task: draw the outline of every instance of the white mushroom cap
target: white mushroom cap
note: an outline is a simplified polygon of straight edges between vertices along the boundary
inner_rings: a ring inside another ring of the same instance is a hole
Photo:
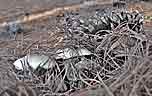
[[[22,62],[23,64],[24,62],[25,67],[28,67],[28,63],[30,67],[31,66],[34,70],[38,68],[39,67],[41,67],[45,69],[51,68],[53,63],[55,63],[55,60],[51,60],[51,63],[49,57],[44,55],[39,55],[33,54],[35,55],[28,55],[15,61],[14,64],[17,69],[22,70],[23,70]]]
[[[68,48],[64,48],[66,49],[59,50],[55,53],[57,53],[56,59],[62,59],[60,58],[65,59],[67,59],[78,56],[91,55],[92,54],[89,50],[82,48],[78,48],[80,49],[75,50]]]

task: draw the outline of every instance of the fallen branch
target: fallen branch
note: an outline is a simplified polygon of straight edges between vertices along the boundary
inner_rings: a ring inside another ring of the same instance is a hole
[[[113,3],[109,1],[113,1],[111,0],[103,1],[102,3],[102,0],[101,1],[97,0],[95,1],[87,1],[81,4],[79,4],[68,6],[61,7],[52,9],[52,10],[45,11],[40,13],[34,14],[32,14],[28,16],[24,16],[23,19],[19,20],[21,19],[14,21],[10,22],[6,22],[0,23],[0,27],[3,27],[8,25],[9,24],[20,23],[18,24],[23,23],[24,23],[35,20],[39,19],[43,17],[47,17],[52,15],[52,16],[56,14],[57,16],[57,14],[61,14],[65,11],[73,11],[81,9],[79,8],[84,8],[89,6],[98,5],[107,4],[111,4]]]

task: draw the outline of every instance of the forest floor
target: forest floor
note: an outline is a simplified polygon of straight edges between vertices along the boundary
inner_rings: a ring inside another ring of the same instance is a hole
[[[92,1],[86,0],[0,0],[0,56],[2,59],[9,60],[14,60],[29,53],[38,53],[49,54],[44,50],[60,47],[62,47],[64,36],[62,27],[61,20],[64,16],[64,12],[71,11],[78,12],[87,16],[93,12],[98,9],[109,8],[113,7],[112,6],[112,0],[96,0]],[[151,35],[152,37],[152,2],[140,2],[138,3],[128,3],[128,5],[127,9],[131,11],[132,10],[137,10],[143,14],[144,14],[145,18],[144,23],[144,29],[149,40],[152,40]],[[5,34],[5,28],[7,25],[6,21],[7,22],[17,22],[21,23],[24,30],[19,34],[15,37],[15,39],[10,38],[10,34]],[[93,95],[86,95],[85,90],[82,95],[76,95],[82,92],[81,91],[76,94],[76,92],[73,96],[95,96]],[[96,90],[95,94],[96,93],[98,92],[101,94],[101,90]],[[95,95],[98,96],[109,96],[109,95]],[[147,89],[146,92],[151,92],[150,89]],[[120,94],[116,96],[124,96]],[[143,95],[146,96],[151,96],[149,95]],[[124,89],[119,89],[122,90]],[[128,95],[123,95],[126,96]]]

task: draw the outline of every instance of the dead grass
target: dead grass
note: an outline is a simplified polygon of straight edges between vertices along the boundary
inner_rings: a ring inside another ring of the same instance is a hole
[[[84,78],[85,74],[80,70],[79,71],[72,65],[74,65],[72,60],[66,60],[61,64],[55,64],[51,70],[47,70],[45,74],[38,76],[37,73],[36,73],[32,71],[33,77],[31,80],[27,80],[23,81],[25,82],[30,86],[38,88],[41,93],[41,95],[39,96],[65,96],[63,95],[72,96],[151,96],[152,94],[152,62],[151,51],[152,43],[150,39],[150,37],[142,37],[141,35],[135,35],[135,38],[140,41],[138,41],[139,43],[138,44],[128,38],[131,34],[125,34],[120,30],[114,30],[115,32],[106,37],[105,36],[105,41],[101,45],[105,46],[114,42],[110,40],[118,41],[113,39],[114,37],[118,37],[116,38],[121,42],[115,42],[111,45],[111,49],[107,47],[108,49],[106,50],[115,50],[122,51],[120,47],[117,46],[123,45],[122,49],[123,49],[124,53],[120,54],[117,55],[119,56],[123,56],[128,58],[124,60],[124,65],[122,66],[121,67],[118,63],[118,68],[111,72],[110,77],[109,79],[103,79],[100,74],[100,71],[95,74],[94,78],[88,77]],[[17,58],[29,53],[43,54],[47,55],[51,58],[53,58],[54,53],[57,49],[67,46],[63,44],[64,36],[62,32],[49,32],[45,34],[44,34],[40,32],[38,33],[30,34],[31,37],[25,38],[23,34],[21,37],[22,39],[18,40],[10,41],[5,44],[2,40],[1,46],[7,48],[13,49],[13,53],[12,51],[13,56],[11,58],[6,56],[2,56],[1,62],[0,71],[3,73],[7,72],[9,73],[7,75],[5,74],[0,75],[2,76],[8,76],[9,78],[4,79],[0,79],[0,82],[4,82],[4,80],[13,83],[16,79],[14,78],[18,74],[14,74],[12,65],[13,61]],[[75,92],[72,88],[69,90],[65,90],[67,89],[66,84],[70,84],[69,82],[65,83],[66,76],[68,76],[69,72],[73,73],[74,79],[81,81],[79,85],[83,84],[86,87],[79,87],[75,88]],[[146,35],[147,36],[151,35],[151,29],[149,33],[145,33]],[[13,73],[13,78],[8,75]],[[108,56],[109,54],[108,52],[104,53]],[[106,58],[101,58],[106,61],[107,61]],[[37,40],[38,37],[36,36],[42,36],[38,39]],[[133,44],[135,46],[132,46],[132,42]],[[0,86],[4,86],[5,85],[0,85]],[[0,84],[4,84],[6,83],[2,83]],[[115,64],[117,64],[116,61]],[[5,66],[8,65],[7,67]]]

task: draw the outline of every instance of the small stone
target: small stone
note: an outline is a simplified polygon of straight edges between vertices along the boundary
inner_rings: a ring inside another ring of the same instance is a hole
[[[10,25],[9,23],[7,27],[6,25],[6,33],[7,31],[10,35],[10,38],[14,38],[15,39],[16,38],[16,34],[22,32],[23,31],[20,24],[16,23],[10,23]]]

